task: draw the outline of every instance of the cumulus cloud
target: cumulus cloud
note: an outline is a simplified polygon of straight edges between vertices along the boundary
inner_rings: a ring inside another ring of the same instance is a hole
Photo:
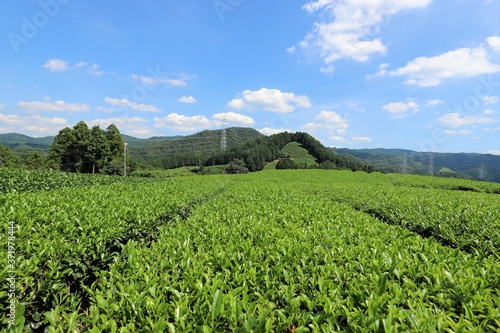
[[[2,127],[5,131],[20,132],[28,132],[33,135],[50,135],[55,134],[62,128],[68,125],[67,119],[55,117],[44,117],[39,115],[25,116],[21,116],[12,114],[6,115],[0,113],[0,125],[4,125],[6,127]]]
[[[492,49],[497,52],[500,52],[500,37],[496,36],[491,36],[486,39],[487,42]]]
[[[160,112],[160,110],[156,107],[152,105],[142,104],[137,103],[124,98],[123,99],[111,98],[107,97],[103,100],[107,103],[115,107],[129,108],[136,111],[145,112]]]
[[[338,134],[344,134],[349,125],[347,120],[343,119],[340,115],[333,111],[322,111],[314,118],[319,122],[312,122],[305,124],[307,125],[302,126],[302,130],[309,132],[314,132],[318,130],[326,130],[330,133],[336,132]]]
[[[499,155],[500,157],[500,150],[490,150],[489,149],[488,154],[496,155]]]
[[[437,99],[433,99],[435,100],[431,100],[427,101],[427,105],[430,106],[435,106],[440,105],[444,103],[444,101]]]
[[[340,136],[333,136],[329,137],[329,140],[337,142],[346,142],[348,141],[344,138]]]
[[[110,118],[99,118],[91,120],[86,122],[89,127],[95,126],[99,126],[102,128],[106,128],[112,124],[116,125],[120,130],[123,133],[140,137],[151,136],[155,134],[148,125],[149,120],[144,118],[138,117],[114,117]]]
[[[90,109],[88,105],[79,103],[67,103],[63,101],[58,100],[53,102],[47,102],[33,101],[29,102],[23,101],[18,101],[17,105],[29,111],[37,111],[58,112],[68,112],[72,113],[77,112],[85,112]]]
[[[297,108],[309,108],[312,106],[308,97],[303,95],[296,95],[293,93],[287,92],[283,92],[277,89],[262,88],[262,89],[255,91],[247,90],[243,91],[241,98],[235,98],[228,103],[229,107],[239,110],[243,109],[254,110],[261,110],[279,113],[291,113]]]
[[[244,115],[232,112],[228,112],[226,113],[218,113],[213,115],[212,118],[214,121],[214,125],[217,126],[225,126],[229,124],[235,125],[239,125],[250,126],[255,124],[255,122],[251,117]]]
[[[143,85],[147,86],[164,85],[178,87],[183,87],[188,85],[188,81],[196,79],[195,75],[184,73],[178,74],[173,77],[157,76],[153,77],[151,76],[146,76],[134,74],[132,76],[133,79],[140,81]]]
[[[394,118],[403,118],[407,116],[410,112],[413,113],[417,113],[420,111],[420,107],[417,103],[413,101],[410,101],[406,103],[402,102],[396,102],[387,104],[383,106],[383,110],[387,111],[392,114],[393,119]]]
[[[86,70],[89,74],[96,76],[100,76],[106,73],[100,69],[100,65],[99,65],[95,63],[91,64],[87,62],[81,61],[75,65],[74,68],[77,69],[82,69]]]
[[[354,137],[350,140],[355,143],[371,142],[372,140],[372,138],[368,137]]]
[[[320,68],[320,72],[331,76],[334,72],[334,66],[332,65],[327,65],[329,66],[325,66]]]
[[[312,30],[299,45],[306,49],[310,49],[317,53],[327,64],[342,58],[348,58],[362,62],[367,61],[374,54],[387,54],[387,48],[380,38],[375,38],[380,32],[383,22],[391,16],[403,11],[417,9],[426,7],[433,0],[416,0],[412,1],[398,0],[369,1],[351,0],[316,0],[306,4],[302,8],[311,14],[318,11],[326,12],[331,19],[330,21],[315,23]]]
[[[285,129],[283,128],[279,129],[275,129],[268,127],[264,127],[266,128],[259,129],[258,131],[267,136],[274,135],[272,134],[277,134],[287,132],[292,132],[292,130],[290,129]]]
[[[500,72],[500,65],[491,63],[488,57],[487,51],[481,46],[476,48],[464,48],[453,50],[437,56],[431,57],[419,57],[409,62],[404,66],[388,73],[393,76],[404,76],[406,80],[404,83],[410,85],[414,85],[422,87],[429,87],[436,86],[447,80],[468,78],[484,74],[490,74]]]
[[[482,116],[463,116],[459,113],[449,113],[438,118],[437,121],[440,125],[445,127],[454,128],[471,125],[480,124],[485,124],[495,122],[495,120],[491,118]]]
[[[61,59],[57,59],[55,58],[53,59],[49,59],[42,67],[52,72],[60,72],[65,71],[69,69],[69,66],[67,62]]]
[[[79,69],[87,71],[90,75],[100,76],[106,73],[100,69],[100,65],[94,63],[90,63],[83,61],[79,62],[73,66],[70,65],[70,63],[62,59],[58,59],[54,58],[55,59],[49,59],[42,67],[52,72],[59,72],[66,71],[72,69]]]
[[[195,103],[197,102],[196,98],[192,96],[182,96],[178,101],[178,102],[190,104]]]
[[[154,128],[165,128],[181,132],[191,132],[206,129],[210,127],[211,123],[209,119],[202,115],[192,116],[186,116],[175,113],[172,113],[162,118],[154,117]]]
[[[490,104],[494,104],[498,102],[499,100],[498,96],[483,96],[483,103],[487,105]]]

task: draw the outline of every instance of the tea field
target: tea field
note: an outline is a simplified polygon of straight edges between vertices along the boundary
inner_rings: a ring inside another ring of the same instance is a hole
[[[180,177],[171,179],[109,178],[83,180],[77,177],[59,183],[50,179],[61,175],[22,176],[13,184],[14,173],[0,181],[0,203],[2,261],[0,299],[0,331],[15,332],[494,332],[500,331],[500,184],[404,175],[322,170],[269,170],[251,174]]]

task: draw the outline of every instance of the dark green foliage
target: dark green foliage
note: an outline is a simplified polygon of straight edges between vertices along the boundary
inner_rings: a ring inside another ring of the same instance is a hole
[[[33,151],[28,157],[25,162],[25,164],[27,168],[32,170],[41,169],[45,169],[46,167],[46,162],[42,155],[37,151]]]
[[[114,175],[123,174],[123,158],[124,142],[118,129],[114,124],[110,125],[104,132],[99,126],[95,126],[90,130],[85,122],[81,121],[71,129],[67,127],[61,130],[55,138],[53,143],[49,150],[49,161],[53,164],[58,165],[62,171],[85,173],[97,173],[97,172]]]
[[[249,170],[243,160],[237,159],[235,159],[230,162],[228,168],[227,166],[226,172],[229,174],[244,174],[249,172]]]
[[[289,158],[285,158],[279,160],[276,166],[276,169],[298,169],[299,167],[294,161]]]
[[[17,167],[20,162],[18,157],[13,153],[12,152],[8,146],[4,146],[0,145],[0,167]]]

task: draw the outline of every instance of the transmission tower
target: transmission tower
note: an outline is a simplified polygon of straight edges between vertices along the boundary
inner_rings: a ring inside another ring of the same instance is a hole
[[[224,116],[221,126],[222,126],[221,140],[220,145],[220,149],[221,151],[225,151],[227,147],[227,135],[225,125],[226,127],[226,120]]]
[[[429,175],[433,176],[434,174],[434,165],[433,154],[431,151],[430,155],[429,164]]]
[[[483,162],[480,166],[479,173],[479,178],[480,180],[484,180],[484,165]]]
[[[406,153],[404,156],[402,168],[402,174],[407,174],[408,172],[407,157]]]

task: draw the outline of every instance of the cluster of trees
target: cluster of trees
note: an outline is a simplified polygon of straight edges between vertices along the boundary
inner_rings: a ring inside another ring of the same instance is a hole
[[[51,167],[47,160],[40,152],[34,151],[29,154],[25,154],[22,156],[16,154],[7,146],[0,145],[0,167],[19,168],[19,167],[29,169],[46,169]]]
[[[113,124],[109,125],[106,130],[102,130],[99,126],[95,126],[90,129],[85,122],[81,121],[72,128],[66,127],[59,132],[49,150],[49,158],[62,171],[85,173],[123,174],[124,141],[117,127]],[[128,161],[127,166],[127,171],[133,171],[134,165]]]

